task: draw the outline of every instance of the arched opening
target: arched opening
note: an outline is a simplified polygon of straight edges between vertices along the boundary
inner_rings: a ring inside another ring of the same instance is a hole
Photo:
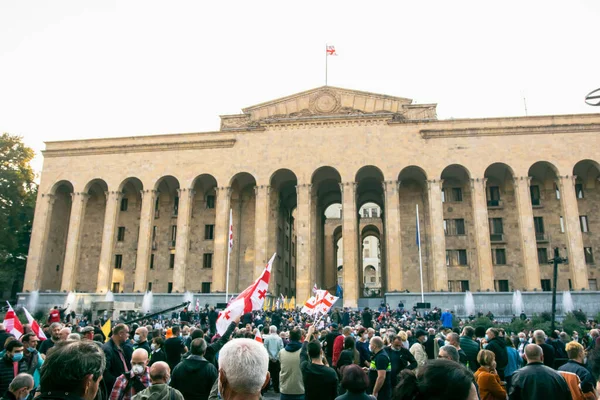
[[[382,288],[382,272],[381,253],[381,231],[379,226],[371,224],[363,227],[361,231],[361,274],[362,290],[361,295],[364,297],[380,297],[383,295]]]
[[[108,189],[106,182],[100,179],[95,179],[86,186],[85,192],[88,196],[81,227],[80,244],[78,255],[79,258],[75,268],[75,290],[85,292],[94,292],[96,287],[102,242],[102,237],[106,207],[106,193]]]
[[[324,267],[328,285],[330,287],[340,283],[340,279],[343,283],[343,277],[341,278],[342,271],[338,267],[343,264],[343,255],[342,218],[342,203],[333,203],[325,210],[324,241]]]
[[[52,208],[48,233],[44,251],[44,260],[42,270],[41,284],[40,287],[51,291],[59,291],[61,286],[67,238],[72,204],[73,186],[69,181],[61,181],[56,183],[50,192]]]
[[[255,211],[256,199],[255,191],[256,181],[252,175],[246,172],[242,172],[235,175],[231,180],[231,206],[233,217],[233,227],[234,243],[231,253],[229,277],[229,293],[239,292],[249,286],[254,280],[255,256],[255,223],[256,215]]]

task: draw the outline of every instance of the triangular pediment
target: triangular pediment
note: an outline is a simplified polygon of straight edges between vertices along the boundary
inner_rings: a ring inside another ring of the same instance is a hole
[[[412,99],[327,86],[317,88],[295,94],[259,104],[242,109],[243,114],[221,116],[221,130],[243,129],[276,122],[291,122],[300,120],[330,117],[385,116],[406,118],[420,115],[420,119],[435,119],[435,105],[428,105],[420,106],[412,105]],[[416,109],[421,110],[415,114]]]

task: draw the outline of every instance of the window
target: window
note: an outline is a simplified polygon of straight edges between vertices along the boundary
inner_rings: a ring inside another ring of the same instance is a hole
[[[464,219],[448,219],[444,221],[444,229],[446,236],[465,235],[465,226]]]
[[[177,230],[177,226],[176,225],[172,225],[171,228],[170,245],[171,247],[175,247],[176,243]]]
[[[584,247],[584,252],[585,260],[586,264],[594,264],[593,252],[591,247]]]
[[[179,198],[180,197],[176,196],[174,198],[173,212],[173,216],[177,216],[178,214]]]
[[[551,280],[549,279],[542,279],[541,281],[541,285],[542,291],[551,291]]]
[[[295,256],[295,244],[293,241],[291,244],[291,252],[292,256],[296,257]]]
[[[128,198],[122,198],[121,201],[120,207],[120,211],[127,211],[128,207]]]
[[[560,221],[560,232],[563,233],[565,232],[564,221],[563,216],[561,216],[559,217]]]
[[[147,291],[152,291],[152,282],[148,282],[147,289]]]
[[[489,186],[487,192],[487,203],[488,207],[496,207],[500,205],[500,191],[498,186]]]
[[[152,233],[152,241],[155,241],[156,240],[157,232],[157,226],[153,226]]]
[[[569,291],[573,290],[572,283],[571,279],[568,279],[568,283]]]
[[[463,266],[468,265],[467,255],[467,251],[463,249],[458,250],[446,250],[446,266]]]
[[[168,293],[172,293],[173,288],[173,284],[172,282],[168,282],[168,287],[167,291]]]
[[[285,239],[284,246],[286,251],[290,250],[289,249],[289,236],[287,235],[286,234]]]
[[[498,292],[509,292],[509,284],[508,280],[496,280],[495,283],[495,290]]]
[[[155,219],[159,218],[159,208],[160,204],[159,201],[159,197],[157,195],[155,202],[155,209],[154,207],[155,215]]]
[[[452,280],[448,281],[448,290],[451,292],[465,292],[469,290],[469,281],[467,280]]]
[[[458,254],[458,265],[468,265],[467,258],[467,251],[465,250],[457,250]]]
[[[503,223],[502,218],[489,218],[489,222],[490,238],[491,241],[502,241],[503,239]]]
[[[540,193],[539,186],[535,185],[531,185],[533,186],[530,186],[530,191],[532,206],[539,206],[540,204]]]
[[[454,220],[456,235],[465,235],[465,226],[464,219],[456,219]]]
[[[369,210],[366,208],[364,208],[362,213],[363,214],[362,217],[365,218],[369,218]]]
[[[215,196],[213,195],[210,195],[206,196],[206,208],[209,209],[214,209],[215,207]]]
[[[212,258],[213,254],[211,253],[204,253],[203,256],[203,268],[210,269],[212,268]]]
[[[580,221],[581,230],[583,233],[587,233],[589,232],[588,217],[586,216],[581,216],[579,217]]]
[[[115,269],[122,269],[122,262],[123,256],[121,254],[117,254],[116,256],[115,254]]]
[[[555,191],[556,199],[560,200],[560,190],[557,184],[555,182],[554,187]]]
[[[155,255],[153,254],[151,254],[150,259],[150,264],[149,268],[152,269],[154,269],[154,263]]]
[[[447,188],[442,190],[442,202],[462,202],[462,188],[458,187],[459,188]]]
[[[285,268],[284,266],[285,272],[285,276],[288,277],[289,275],[289,265],[288,261],[285,261]]]
[[[543,240],[545,237],[544,232],[545,234],[544,226],[543,217],[534,217],[534,224],[536,236],[537,241],[538,240]]]
[[[119,293],[120,291],[120,283],[118,282],[113,282],[112,287],[112,292],[115,293]]]
[[[374,208],[372,209],[371,210],[371,214],[372,218],[379,218],[379,212],[378,208]]]
[[[211,282],[202,282],[202,293],[210,293],[211,291]]]
[[[170,269],[174,269],[175,261],[175,254],[171,253],[170,255],[169,253],[169,267]]]
[[[493,249],[492,252],[493,252],[493,256],[494,264],[497,265],[506,265],[506,250],[504,249]]]
[[[590,279],[588,280],[589,290],[592,291],[596,291],[598,290],[597,281],[596,279]]]
[[[125,233],[125,227],[118,227],[117,241],[119,242],[123,242],[124,241]]]
[[[547,248],[537,248],[537,250],[538,260],[539,264],[547,264],[548,262],[548,255]]]
[[[452,188],[452,197],[453,201],[458,202],[462,202],[462,189],[460,188]]]
[[[213,240],[214,238],[214,225],[205,225],[205,240]]]
[[[576,198],[578,199],[582,199],[584,198],[584,194],[583,185],[584,184],[578,183],[575,184],[575,188]]]
[[[371,283],[375,283],[376,281],[375,277],[370,277],[370,281]]]

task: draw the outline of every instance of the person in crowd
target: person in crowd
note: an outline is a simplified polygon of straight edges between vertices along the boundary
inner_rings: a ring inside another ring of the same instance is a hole
[[[372,315],[370,310],[369,307],[365,307],[361,315],[362,321],[362,326],[363,326],[368,329],[369,328],[373,328],[372,319]]]
[[[24,400],[28,398],[30,393],[34,388],[34,382],[33,378],[30,374],[26,373],[19,373],[10,383],[8,389],[2,396],[2,400]]]
[[[585,366],[583,362],[585,357],[585,354],[583,346],[577,342],[573,341],[566,344],[566,352],[569,360],[558,368],[559,371],[571,372],[575,374],[579,377],[581,390],[584,393],[593,393],[594,397],[595,395],[596,380],[591,373]]]
[[[94,330],[92,326],[87,326],[83,328],[82,328],[80,332],[81,334],[81,338],[87,340],[94,340]]]
[[[437,359],[438,358],[440,358],[450,360],[456,362],[460,362],[460,357],[458,351],[454,346],[449,345],[445,345],[439,348]]]
[[[39,385],[41,373],[41,368],[44,362],[44,360],[38,351],[37,348],[39,341],[38,337],[33,333],[27,333],[21,337],[21,341],[23,344],[24,349],[23,356],[23,363],[25,363],[27,367],[26,372],[32,376],[34,380],[34,389],[38,387]]]
[[[210,310],[208,314],[209,328],[210,331],[213,335],[217,333],[216,326],[216,322],[218,318],[218,313],[216,312],[214,307],[210,307]]]
[[[170,370],[169,366],[166,362],[160,361],[154,363],[149,369],[149,373],[151,385],[131,398],[135,400],[184,400],[183,394],[176,389],[169,386],[168,383],[170,379]]]
[[[217,368],[204,357],[207,348],[207,344],[205,340],[201,338],[195,338],[190,345],[190,350],[191,354],[175,367],[172,373],[170,385],[180,391],[186,400],[207,400],[210,394],[212,388],[217,379],[218,375]]]
[[[2,344],[3,345],[8,337],[14,337],[11,333],[7,332],[5,327],[3,323],[0,323],[0,344]]]
[[[263,342],[269,356],[269,371],[271,378],[273,388],[275,393],[279,393],[279,378],[280,368],[279,353],[283,348],[283,342],[277,331],[277,326],[271,325],[268,329],[269,334],[263,337]]]
[[[478,363],[480,366],[474,375],[478,386],[481,400],[506,400],[507,396],[507,393],[503,386],[499,376],[496,371],[496,366],[495,355],[492,351],[486,350],[481,350],[478,355]]]
[[[58,306],[54,306],[53,310],[52,308],[49,314],[48,321],[50,324],[55,323],[60,323],[62,318],[62,314],[64,313],[64,310],[59,308]]]
[[[335,368],[337,367],[338,360],[342,352],[345,348],[344,343],[345,338],[349,337],[352,331],[352,330],[349,326],[345,326],[342,330],[342,335],[337,336],[334,341],[333,344],[332,361],[331,365]]]
[[[390,400],[392,392],[391,379],[391,366],[390,359],[384,349],[383,340],[379,337],[373,337],[370,342],[371,350],[373,354],[371,359],[371,363],[369,369],[369,379],[370,383],[369,392],[379,400]]]
[[[59,340],[61,340],[63,341],[68,339],[70,334],[72,333],[72,331],[70,327],[63,327],[59,332]]]
[[[180,335],[181,331],[180,326],[176,325],[172,327],[172,336],[166,340],[164,344],[164,348],[169,366],[172,371],[181,360],[181,355],[186,353],[188,350],[185,346],[182,339]]]
[[[515,349],[513,341],[506,337],[506,348],[508,361],[507,365],[505,369],[505,375],[506,389],[509,390],[511,385],[512,375],[523,365],[523,360],[520,355],[517,349]]]
[[[338,378],[336,372],[328,366],[326,357],[324,356],[320,342],[317,340],[312,340],[315,327],[312,324],[308,329],[300,354],[301,366],[305,391],[305,400],[333,400],[337,395]]]
[[[524,332],[519,332],[518,336],[519,342],[517,349],[521,358],[524,360],[525,359],[525,355],[524,350],[525,352],[525,347],[528,343],[527,336]]]
[[[368,367],[370,360],[371,354],[370,354],[368,337],[368,333],[366,328],[362,327],[357,332],[358,340],[355,344],[360,357],[360,367]]]
[[[53,347],[57,343],[61,340],[60,337],[60,332],[63,326],[58,322],[54,322],[50,324],[49,330],[50,332],[50,337],[48,340],[44,340],[41,344],[39,349],[40,353],[46,355],[49,349]]]
[[[341,335],[339,331],[339,327],[337,323],[332,323],[329,327],[330,331],[327,335],[323,344],[324,346],[325,354],[327,359],[328,365],[333,365],[333,354],[335,341],[337,337]]]
[[[101,322],[99,319],[95,319],[93,324],[94,334],[95,335],[101,335],[102,339],[100,340],[103,344],[106,340],[106,337],[103,331],[102,330]]]
[[[269,356],[267,351],[264,346],[257,341],[252,339],[234,339],[225,344],[219,353],[218,390],[221,398],[225,400],[239,399],[258,400],[261,395],[261,390],[269,384],[270,376],[268,369],[269,361]]]
[[[350,311],[348,307],[344,307],[342,315],[342,320],[341,322],[342,326],[349,326],[350,324]]]
[[[477,371],[479,367],[477,360],[477,356],[480,350],[480,346],[478,342],[474,340],[475,331],[472,327],[467,325],[463,329],[461,335],[459,339],[461,349],[463,350],[466,355],[467,361],[467,367],[473,372]]]
[[[148,331],[146,327],[140,326],[142,327],[138,327],[135,331],[134,338],[135,345],[134,343],[134,349],[141,349],[139,348],[146,350],[149,355],[152,352],[150,344],[148,342]]]
[[[360,360],[360,357],[355,347],[355,339],[350,335],[344,338],[343,349],[337,361],[337,366],[335,367],[338,372],[338,374],[341,378],[341,369],[346,366],[353,364],[359,364]]]
[[[63,341],[56,344],[46,358],[41,370],[40,387],[41,395],[35,398],[41,400],[69,400],[73,399],[92,400],[96,398],[106,366],[105,356],[101,348],[92,342],[85,340],[83,341]]]
[[[505,339],[500,336],[500,331],[495,328],[488,328],[485,334],[485,339],[487,343],[486,349],[493,352],[495,356],[496,367],[496,371],[503,382],[504,376],[505,369],[508,363],[508,358],[506,348],[506,344]]]
[[[552,345],[546,344],[546,333],[542,330],[537,330],[533,332],[533,337],[534,343],[538,345],[542,349],[543,353],[543,364],[551,368],[554,368],[555,356],[555,351]]]
[[[129,336],[129,328],[124,324],[117,324],[112,330],[112,337],[102,346],[106,359],[106,368],[103,376],[107,390],[111,390],[114,385],[117,378],[122,375],[131,370],[131,360],[133,349],[129,346],[124,345]]]
[[[110,394],[110,400],[129,400],[136,394],[147,388],[150,384],[150,379],[148,367],[148,353],[143,349],[137,349],[132,353],[131,364],[132,366],[130,371],[123,374],[117,378]]]
[[[468,361],[467,355],[466,354],[462,349],[460,345],[459,335],[455,332],[451,332],[447,334],[446,339],[450,345],[456,348],[459,355],[459,362],[464,365],[466,366]]]
[[[427,333],[422,330],[417,330],[415,335],[417,342],[410,347],[410,352],[416,360],[419,367],[423,366],[427,362],[428,358],[424,348],[425,341],[426,343],[428,339]]]
[[[301,341],[302,333],[299,328],[294,328],[289,333],[289,343],[279,352],[280,370],[279,386],[281,395],[280,400],[304,400],[304,384],[302,374],[300,367],[300,350],[302,347]]]
[[[404,346],[407,336],[406,332],[402,331],[392,337],[391,344],[386,350],[391,362],[391,384],[393,388],[398,384],[398,376],[401,371],[407,368],[413,370],[419,365],[416,360],[409,350]]]
[[[357,365],[348,365],[343,367],[343,371],[341,383],[341,387],[346,392],[334,400],[375,400],[376,398],[372,395],[368,395],[366,392],[369,386],[369,379],[365,371]]]
[[[217,367],[216,356],[220,350],[229,340],[231,336],[237,327],[240,320],[240,316],[238,316],[233,319],[225,333],[215,341],[209,345],[207,347],[204,357],[210,362]]]
[[[424,343],[425,351],[427,355],[427,359],[435,359],[437,356],[439,348],[438,348],[436,339],[435,338],[435,329],[429,328],[427,331],[427,338]],[[415,342],[411,346],[418,341],[415,334]]]
[[[394,390],[393,400],[437,399],[452,400],[478,400],[478,396],[473,379],[473,374],[465,367],[453,361],[442,359],[436,359],[428,362],[414,372],[410,370],[403,370],[400,375],[398,386]]]
[[[0,393],[4,394],[12,380],[20,373],[27,372],[27,363],[23,360],[24,354],[24,345],[16,339],[8,343],[5,348],[6,351],[0,362]]]
[[[571,400],[572,398],[569,388],[564,378],[557,372],[543,363],[543,350],[538,344],[528,344],[525,349],[525,354],[527,362],[526,366],[516,371],[513,375],[509,392],[509,400],[546,400],[550,399],[557,400]]]
[[[164,344],[165,340],[160,336],[158,336],[153,338],[151,346],[151,350],[150,357],[149,366],[156,362],[162,361],[166,362],[167,358],[164,348]]]
[[[448,308],[441,315],[440,320],[442,323],[442,327],[445,328],[451,329],[453,325],[453,316]]]

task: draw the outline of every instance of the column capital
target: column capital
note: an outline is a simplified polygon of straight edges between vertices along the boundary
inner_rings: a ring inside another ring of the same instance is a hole
[[[577,175],[558,175],[557,177],[557,181],[562,184],[564,185],[567,184],[575,185],[577,177]]]
[[[87,193],[83,192],[75,192],[71,193],[71,196],[74,202],[77,199],[85,203],[90,197],[91,196]]]
[[[256,185],[258,186],[254,186],[255,195],[256,194],[258,194],[258,192],[263,190],[266,191],[267,195],[270,191],[270,188],[272,188],[268,185]]]
[[[386,181],[382,181],[382,186],[384,191],[390,191],[391,193],[398,192],[400,185],[401,181],[397,180],[390,180]]]
[[[142,198],[146,195],[154,196],[160,192],[157,190],[153,190],[149,189],[147,190],[142,190],[141,189],[140,194]]]
[[[479,184],[483,186],[485,188],[488,178],[484,178],[486,177],[482,178],[474,178],[470,179],[470,184],[472,189],[476,188],[475,187],[475,185]]]
[[[343,191],[345,186],[347,188],[351,188],[355,191],[357,187],[357,183],[353,181],[349,181],[351,182],[340,182],[339,185],[341,190]]]
[[[53,205],[56,200],[56,196],[53,194],[49,194],[51,193],[45,194],[43,192],[42,197],[43,198],[47,199],[49,205]]]
[[[195,194],[195,190],[192,188],[179,188],[175,191],[177,191],[177,194],[179,197],[183,197],[183,195],[188,194],[186,195],[191,196]]]
[[[111,197],[116,201],[119,201],[125,193],[118,191],[105,191],[105,198],[107,203],[108,203]]]
[[[532,178],[531,176],[523,176],[519,177],[514,177],[513,180],[515,185],[521,182],[525,181],[528,186],[530,185]]]
[[[309,184],[298,184],[294,187],[297,189],[308,189],[308,190],[312,189],[312,184],[308,183]]]
[[[232,194],[231,193],[232,188],[229,186],[223,186],[221,187],[215,187],[215,191],[217,194],[222,193]]]
[[[427,182],[428,190],[429,190],[433,189],[436,185],[441,189],[443,185],[444,180],[442,179],[434,179],[430,180],[425,181]]]

